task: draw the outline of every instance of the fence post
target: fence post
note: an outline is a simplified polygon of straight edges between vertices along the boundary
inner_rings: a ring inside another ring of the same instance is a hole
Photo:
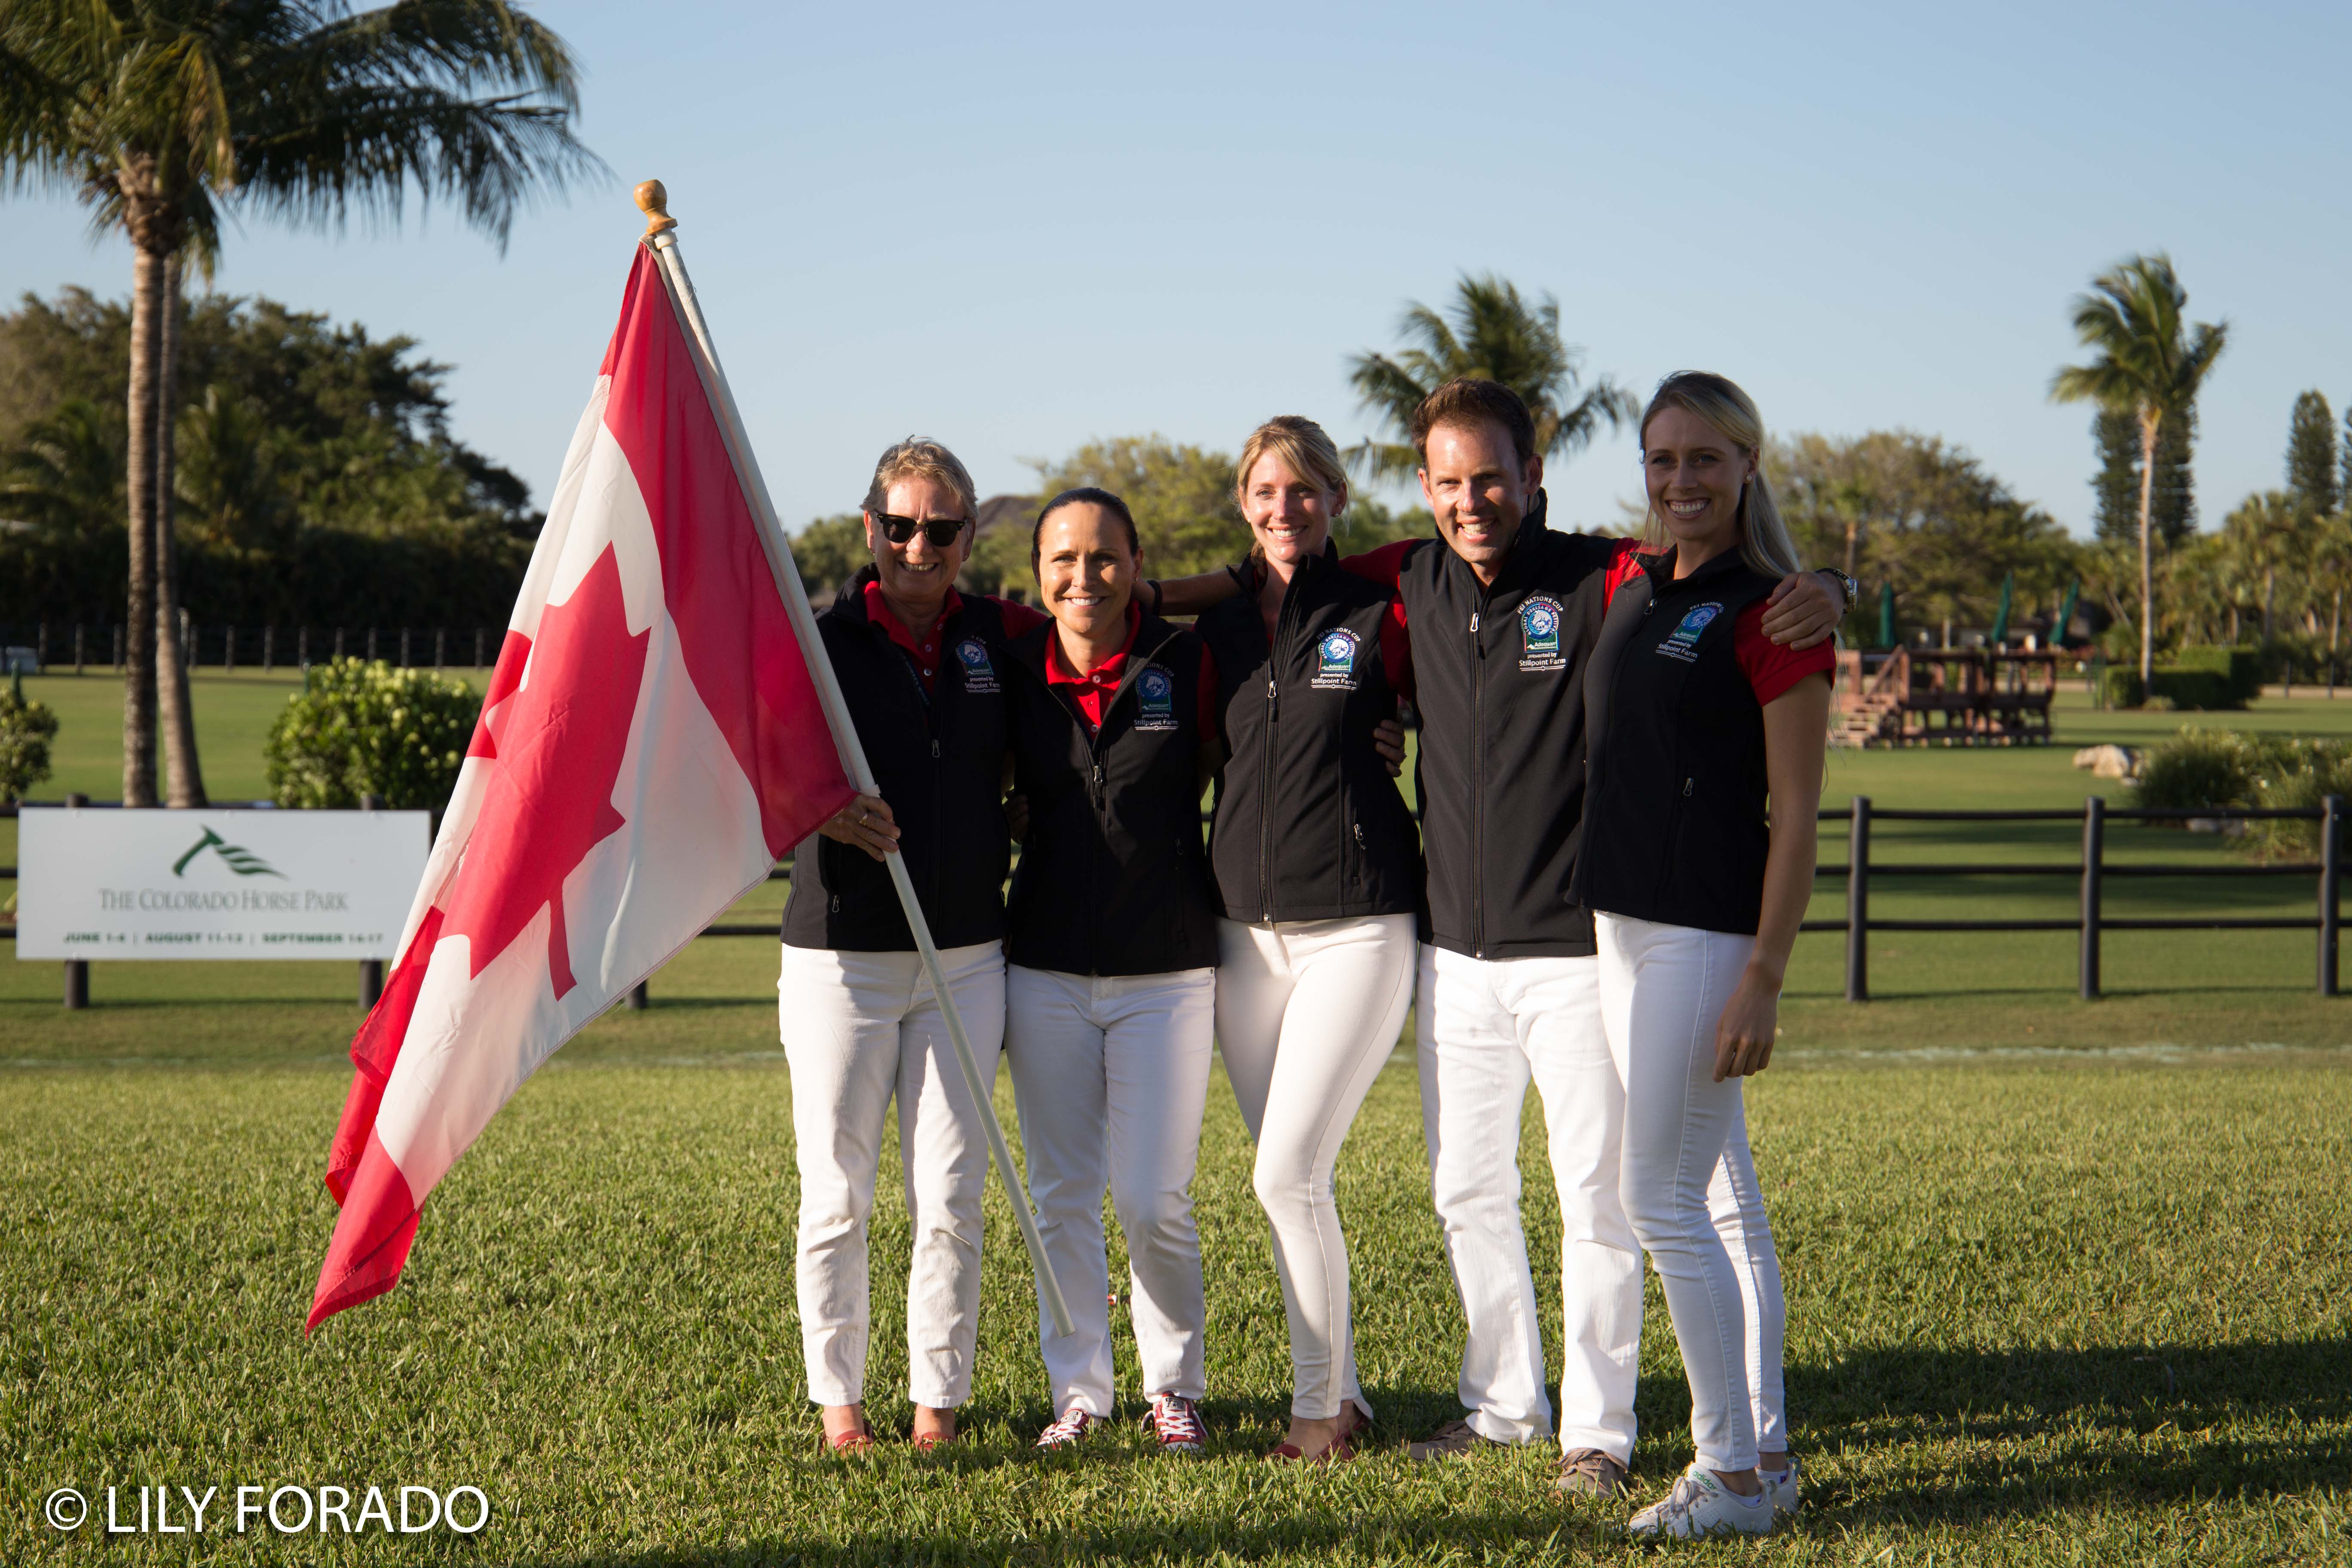
[[[446,628],[436,627],[434,638],[434,668],[436,674],[442,672],[446,662]]]
[[[2087,797],[2084,815],[2081,893],[2080,995],[2084,999],[2097,999],[2101,994],[2101,952],[2102,887],[2105,800],[2100,795]]]
[[[225,647],[224,674],[233,673],[236,660],[236,629],[233,625],[226,628]]]
[[[76,624],[74,630],[74,660],[76,676],[84,674],[85,628],[81,624]]]
[[[2323,812],[2319,900],[2318,991],[2324,997],[2338,994],[2338,947],[2340,868],[2344,797],[2333,795],[2326,796]]]
[[[478,626],[475,630],[474,638],[474,657],[473,667],[478,672],[483,668],[485,646],[485,637],[483,628]]]
[[[404,626],[400,629],[399,648],[399,667],[404,669],[412,667],[410,653],[411,644],[409,628]]]
[[[627,1006],[630,1011],[645,1011],[649,1005],[649,981],[642,981],[628,992]]]
[[[359,963],[360,975],[359,995],[363,1011],[372,1010],[381,997],[384,982],[384,963],[379,959],[363,959]],[[379,812],[386,807],[383,796],[368,793],[361,797],[361,809]]]
[[[339,662],[344,656],[344,628],[339,626],[334,630],[332,656]]]
[[[65,960],[63,965],[63,1005],[66,1010],[85,1010],[89,1005],[88,960]],[[66,794],[65,804],[68,808],[87,807],[89,796],[79,792]]]
[[[262,668],[265,674],[270,672],[274,667],[274,624],[263,627]]]
[[[37,623],[36,645],[37,663],[42,672],[46,673],[48,658],[48,625],[44,619]]]
[[[124,663],[124,627],[120,624],[115,624],[112,627],[112,662],[119,673],[122,669]]]
[[[1865,1002],[1869,997],[1867,953],[1868,903],[1871,805],[1869,797],[1857,795],[1852,799],[1848,870],[1845,999],[1851,1003]]]

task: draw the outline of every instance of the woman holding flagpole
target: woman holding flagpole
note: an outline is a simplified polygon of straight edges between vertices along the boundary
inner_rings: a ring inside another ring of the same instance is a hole
[[[868,1321],[867,1236],[886,1116],[896,1099],[912,1247],[907,1291],[912,1442],[923,1449],[955,1438],[955,1410],[970,1396],[979,1309],[982,1185],[989,1156],[983,1131],[883,857],[903,855],[983,1082],[995,1077],[1004,1019],[1003,887],[1010,853],[1001,797],[1010,736],[1003,676],[1009,637],[1043,616],[992,598],[960,595],[952,585],[973,538],[977,497],[965,466],[939,443],[910,437],[882,454],[863,504],[872,561],[816,622],[880,792],[860,797],[798,848],[783,921],[778,1018],[791,1073],[799,1194],[796,1286],[810,1398],[822,1406],[827,1445],[843,1453],[870,1447],[875,1435],[863,1407]]]
[[[1133,518],[1118,496],[1087,488],[1056,495],[1038,516],[1032,559],[1051,622],[1013,638],[1007,679],[1018,786],[1028,805],[1022,857],[1010,895],[1005,1042],[1043,1242],[1077,1326],[1074,1335],[1054,1335],[1041,1298],[1040,1330],[1055,1416],[1037,1441],[1042,1448],[1077,1445],[1113,1414],[1114,1394],[1102,1203],[1108,1187],[1130,1255],[1131,1312],[1150,1427],[1164,1453],[1199,1454],[1205,1438],[1195,1404],[1204,1393],[1202,1269],[1190,1194],[1212,1057],[1217,941],[1198,805],[1214,755],[1216,672],[1197,636],[1142,612],[1132,598],[1141,552]]]

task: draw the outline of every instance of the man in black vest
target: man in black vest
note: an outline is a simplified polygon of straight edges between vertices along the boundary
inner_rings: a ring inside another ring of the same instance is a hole
[[[1591,915],[1567,896],[1580,835],[1586,776],[1582,674],[1603,620],[1605,572],[1622,542],[1549,529],[1532,419],[1517,395],[1494,382],[1464,378],[1440,387],[1417,408],[1411,427],[1438,538],[1398,542],[1342,564],[1394,590],[1412,641],[1412,693],[1423,724],[1415,771],[1427,872],[1415,1015],[1420,1077],[1434,1195],[1467,1324],[1458,1394],[1468,1412],[1410,1450],[1429,1459],[1543,1439],[1554,1429],[1537,1308],[1519,1212],[1518,1126],[1529,1082],[1542,1094],[1562,1218],[1564,1333],[1559,1489],[1607,1495],[1621,1489],[1631,1453],[1641,1315],[1641,1253],[1617,1194],[1623,1097],[1601,1030]],[[1810,647],[1832,633],[1852,595],[1816,574],[1799,574],[1779,586],[1765,628],[1775,641]],[[1187,614],[1223,596],[1217,574],[1162,585],[1163,608]]]

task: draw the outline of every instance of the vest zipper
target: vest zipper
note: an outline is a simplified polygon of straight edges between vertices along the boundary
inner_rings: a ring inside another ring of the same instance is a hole
[[[1486,591],[1481,588],[1481,609],[1473,610],[1469,622],[1472,658],[1470,661],[1472,737],[1471,752],[1472,784],[1470,798],[1472,837],[1471,872],[1471,938],[1474,957],[1483,959],[1483,833],[1485,812],[1483,700],[1483,673],[1486,658],[1480,628]]]
[[[1261,828],[1261,910],[1263,921],[1270,925],[1274,921],[1272,810],[1278,719],[1278,669],[1285,632],[1290,624],[1297,588],[1303,574],[1295,574],[1285,590],[1273,638],[1269,640],[1267,665],[1265,738],[1263,749],[1260,806]]]

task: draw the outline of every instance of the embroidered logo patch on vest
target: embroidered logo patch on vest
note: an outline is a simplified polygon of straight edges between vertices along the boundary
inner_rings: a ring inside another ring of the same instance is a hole
[[[1694,607],[1686,612],[1674,631],[1656,649],[1659,654],[1686,662],[1695,662],[1696,642],[1708,625],[1723,612],[1721,603],[1710,602]]]
[[[1178,727],[1173,707],[1174,685],[1172,677],[1166,670],[1154,667],[1145,669],[1138,679],[1136,687],[1140,705],[1140,713],[1133,728],[1139,731],[1175,731]]]
[[[964,690],[975,693],[994,693],[1000,690],[997,677],[983,643],[976,638],[968,638],[957,644],[955,651],[963,671]]]
[[[1338,627],[1324,634],[1317,645],[1317,668],[1309,683],[1313,689],[1353,691],[1359,689],[1356,663],[1360,649],[1360,640],[1356,633],[1349,628]]]
[[[1535,595],[1523,601],[1518,612],[1523,636],[1523,653],[1518,668],[1524,671],[1546,671],[1564,668],[1566,662],[1561,651],[1562,610],[1559,601],[1548,595]]]

